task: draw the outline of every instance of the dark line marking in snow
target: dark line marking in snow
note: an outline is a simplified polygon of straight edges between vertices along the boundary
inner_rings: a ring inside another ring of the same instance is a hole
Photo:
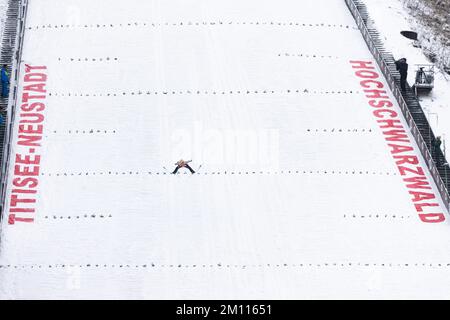
[[[47,132],[45,133],[50,134],[98,134],[114,134],[118,132],[115,130],[107,130],[93,129],[77,130],[71,129],[69,130],[65,129],[65,130],[58,131],[60,130],[50,130]]]
[[[281,57],[292,57],[307,58],[326,59],[342,59],[341,57],[337,56],[329,55],[313,54],[295,53],[279,53],[278,56]]]
[[[208,264],[182,264],[178,263],[168,264],[143,263],[139,264],[102,264],[98,263],[72,264],[21,264],[13,265],[9,264],[5,265],[0,264],[0,268],[10,269],[12,268],[16,269],[21,268],[35,269],[50,268],[56,269],[75,268],[126,268],[153,269],[157,268],[164,269],[178,269],[182,268],[209,269],[213,268],[218,269],[227,269],[232,268],[236,269],[277,268],[320,268],[322,267],[329,268],[333,267],[340,268],[344,267],[349,268],[365,268],[369,267],[388,268],[430,267],[435,268],[450,267],[450,263],[375,263],[353,262],[325,262],[323,263],[301,263],[257,264],[224,264],[220,263]]]
[[[363,214],[365,215],[357,214],[359,215],[353,214],[345,214],[344,213],[343,218],[348,219],[394,219],[400,220],[405,219],[410,219],[412,215],[402,214],[382,214],[378,213],[376,214]]]
[[[92,219],[98,218],[96,219],[112,218],[112,215],[110,214],[79,214],[81,215],[66,216],[48,215],[44,216],[45,219],[61,220],[67,219],[68,220],[74,220],[85,219],[89,218]]]
[[[75,93],[71,92],[65,93],[52,92],[48,93],[49,96],[64,97],[107,97],[130,96],[153,95],[165,95],[169,96],[178,95],[214,95],[218,96],[233,95],[253,95],[290,94],[331,95],[339,94],[337,95],[350,94],[360,94],[360,90],[317,90],[304,88],[302,89],[266,90],[268,89],[258,90],[171,90],[159,91],[139,90],[127,92],[93,93]]]
[[[362,133],[374,133],[375,131],[371,129],[358,129],[356,128],[352,129],[348,128],[346,129],[338,128],[340,129],[334,128],[327,128],[319,129],[315,128],[317,129],[306,129],[306,132],[311,133],[350,133],[348,132],[355,133],[355,132]]]
[[[165,175],[169,176],[186,175],[192,176],[199,175],[272,175],[312,174],[339,175],[373,175],[396,176],[397,172],[368,171],[370,170],[354,170],[292,170],[270,171],[248,171],[244,170],[238,171],[223,171],[201,172],[196,172],[194,175],[187,171],[177,173],[176,175],[171,174],[171,171],[164,172],[152,171],[113,171],[91,172],[77,172],[47,173],[41,172],[40,175],[52,177],[53,176],[97,176],[101,175],[105,176],[110,175],[122,176],[139,175]]]
[[[270,21],[220,21],[203,21],[171,22],[158,23],[156,22],[138,22],[98,24],[99,23],[89,24],[48,24],[31,26],[27,27],[27,30],[45,30],[84,29],[90,28],[91,29],[117,28],[140,27],[154,28],[163,27],[186,27],[205,26],[209,27],[214,26],[229,26],[233,25],[244,26],[250,25],[251,26],[272,26],[279,27],[283,26],[290,27],[294,27],[308,28],[312,27],[317,28],[338,28],[342,29],[355,30],[359,31],[358,27],[345,24],[329,23],[314,23],[292,22]]]
[[[119,59],[116,57],[93,57],[89,58],[87,57],[79,58],[81,57],[76,58],[72,57],[65,57],[67,58],[58,57],[58,61],[65,62],[117,62]]]

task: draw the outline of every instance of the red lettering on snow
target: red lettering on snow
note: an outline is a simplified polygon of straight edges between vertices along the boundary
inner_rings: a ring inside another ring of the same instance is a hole
[[[43,132],[43,125],[36,125],[38,126],[30,125],[19,125],[19,133],[32,134],[42,134]]]
[[[387,100],[370,100],[369,103],[369,105],[375,108],[389,107],[393,107],[393,103],[391,101]]]
[[[407,188],[414,189],[432,189],[428,181],[427,180],[426,176],[418,176],[416,177],[404,178],[403,181],[410,184],[405,185],[407,186]]]
[[[352,60],[349,62],[353,65],[352,68],[357,69],[375,69],[372,62],[370,61],[358,61]]]
[[[30,95],[28,92],[24,92],[22,95],[22,102],[26,103],[27,102],[31,99],[44,99],[47,97],[44,95]]]
[[[415,202],[427,200],[431,199],[435,199],[436,198],[434,194],[432,193],[421,192],[415,191],[409,191],[410,194],[414,196],[413,197],[412,201]]]
[[[25,64],[25,69],[26,73],[22,81],[27,84],[23,86],[22,93],[21,113],[19,115],[18,135],[17,146],[22,147],[15,155],[15,159],[12,183],[13,187],[11,190],[9,209],[8,223],[13,224],[17,222],[34,222],[34,217],[24,217],[15,215],[18,213],[33,215],[35,214],[35,208],[31,207],[36,201],[36,195],[38,191],[41,156],[38,153],[41,142],[44,129],[43,123],[45,118],[42,112],[46,107],[44,101],[35,101],[38,100],[45,100],[47,91],[46,88],[47,74],[43,72],[48,68],[45,66],[33,66]],[[27,208],[23,208],[21,204],[27,204]],[[25,146],[29,150],[24,150]]]
[[[24,76],[24,81],[27,82],[45,82],[47,79],[47,75],[43,73],[29,73]]]
[[[25,72],[28,73],[33,70],[45,70],[48,68],[45,66],[32,66],[28,64],[25,64]]]
[[[424,171],[421,167],[417,166],[416,169],[416,170],[403,166],[398,166],[399,171],[402,176],[406,175],[407,171],[408,172],[412,173],[418,176],[423,176],[425,175]]]
[[[376,88],[384,88],[384,86],[382,82],[374,80],[368,79],[370,80],[362,80],[360,83],[363,88],[371,88],[370,84],[374,84]]]
[[[401,121],[394,119],[384,119],[382,120],[377,120],[378,124],[379,122],[379,126],[381,129],[392,128],[399,128],[403,129],[403,124],[402,126]]]
[[[44,83],[37,83],[39,84],[35,84],[29,85],[24,87],[24,90],[28,91],[32,91],[42,93],[46,93],[46,89],[45,88],[46,84]]]
[[[44,110],[45,108],[45,104],[41,102],[33,102],[35,103],[27,104],[29,103],[22,104],[21,109],[22,111],[27,112],[33,111],[38,112],[40,112]]]
[[[388,145],[391,149],[392,147],[391,154],[396,154],[400,153],[409,152],[414,150],[411,146],[407,146],[392,144],[388,144]]]
[[[387,141],[404,142],[409,143],[410,141],[404,130],[391,130],[387,131],[383,131],[383,135],[388,136],[384,139]]]
[[[26,155],[22,157],[22,155],[18,154],[16,154],[16,163],[25,164],[36,164],[34,165],[40,164],[40,155]]]
[[[379,74],[377,72],[366,70],[360,70],[356,72],[356,75],[361,78],[368,79],[375,79],[379,78]]]
[[[39,113],[21,113],[20,116],[22,118],[19,122],[20,123],[40,123],[44,121],[44,115],[43,115]],[[33,119],[23,119],[24,118],[35,118]]]
[[[9,212],[20,213],[18,212],[23,213],[34,213],[35,211],[35,209],[33,208],[10,208]]]
[[[357,69],[354,74],[359,78],[364,78],[359,83],[367,97],[369,106],[376,108],[373,112],[380,129],[392,129],[390,130],[381,130],[387,142],[401,142],[407,145],[399,144],[387,143],[391,154],[396,162],[399,171],[402,176],[411,176],[402,179],[408,189],[432,190],[432,187],[422,167],[419,166],[419,158],[413,154],[414,149],[406,131],[400,120],[398,119],[399,115],[397,111],[389,109],[395,106],[390,100],[387,91],[381,89],[385,87],[383,82],[375,80],[381,76],[374,71],[375,67],[371,61],[367,61],[351,60],[352,69]],[[412,195],[412,201],[417,212],[423,212],[423,207],[438,207],[439,203],[433,203],[421,202],[437,198],[433,192],[422,192],[409,190],[409,194]],[[435,223],[445,221],[445,216],[441,213],[419,213],[420,220],[427,223]],[[412,168],[404,165],[413,165]]]
[[[13,185],[16,187],[21,187],[36,188],[38,184],[38,180],[35,178],[30,178],[32,177],[26,178],[18,177],[13,180]]]
[[[442,222],[445,220],[445,216],[441,213],[436,213],[438,214],[419,214],[421,221],[428,223],[437,223]]]
[[[23,198],[19,198],[17,195],[13,194],[12,193],[10,200],[10,205],[11,207],[15,207],[20,203],[35,203],[36,201],[35,199]]]
[[[19,222],[24,222],[29,223],[34,222],[34,218],[24,218],[18,217],[14,214],[10,214],[8,217],[8,222],[10,225],[14,225],[16,221]]]
[[[39,174],[39,166],[33,166],[31,172],[29,167],[26,166],[22,167],[19,165],[15,165],[14,170],[14,174],[17,176],[38,176]]]
[[[395,118],[398,117],[398,113],[396,111],[388,109],[378,109],[374,111],[373,112],[374,116],[378,118],[386,118],[381,114],[389,114],[391,118]]]
[[[41,145],[40,144],[38,141],[42,140],[42,136],[33,136],[23,135],[19,135],[18,145],[29,146],[33,146],[37,147]]]
[[[386,95],[388,93],[384,90],[372,89],[368,90],[364,90],[365,93],[367,98],[378,99],[378,98],[382,99],[386,99],[390,98]]]
[[[419,160],[417,156],[403,155],[399,155],[401,156],[394,156],[394,159],[401,159],[395,162],[397,163],[395,164],[399,165],[404,164],[406,163],[415,165],[419,164]]]
[[[416,203],[418,204],[414,204],[417,212],[423,212],[423,207],[437,207],[440,205],[437,203]]]

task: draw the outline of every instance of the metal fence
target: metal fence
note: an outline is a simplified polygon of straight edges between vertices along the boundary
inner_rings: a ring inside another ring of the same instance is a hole
[[[368,15],[364,4],[357,0],[345,0],[346,3],[355,19],[358,26],[368,47],[378,64],[382,72],[402,111],[404,117],[410,128],[410,130],[424,158],[428,168],[436,184],[442,199],[448,211],[450,211],[450,199],[449,192],[434,161],[428,146],[419,129],[409,109],[408,103],[406,102],[398,85],[398,73],[395,68],[394,60],[392,56],[384,50],[383,45],[378,36],[378,31],[367,26]],[[431,128],[427,129],[431,132]]]
[[[6,190],[11,152],[11,139],[17,104],[19,79],[26,20],[28,5],[28,0],[8,0],[7,18],[5,24],[5,31],[2,40],[2,58],[0,63],[7,64],[11,75],[10,80],[10,93],[3,110],[6,124],[0,134],[2,137],[1,169],[0,200],[0,221],[5,213],[3,211],[6,198]]]

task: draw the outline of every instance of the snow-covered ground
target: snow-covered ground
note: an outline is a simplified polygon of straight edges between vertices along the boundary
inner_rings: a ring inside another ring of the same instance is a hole
[[[434,62],[438,66],[450,74],[450,0],[402,0],[403,5],[406,9],[407,13],[411,16],[410,22],[418,28],[415,29],[419,30],[418,39],[423,50]]]
[[[31,147],[20,146],[19,130],[31,130],[15,122],[12,150],[18,169],[10,165],[6,212],[26,207],[36,211],[16,214],[35,221],[9,224],[6,216],[2,223],[0,257],[0,299],[86,298],[209,299],[392,298],[450,298],[450,226],[447,212],[440,201],[432,211],[446,213],[444,223],[422,223],[381,131],[349,61],[361,59],[374,62],[343,0],[228,0],[127,0],[64,0],[30,1],[20,77],[26,77],[26,63],[47,76],[47,93],[34,108],[44,115],[41,146]],[[197,174],[170,175],[178,158],[192,159]],[[18,186],[20,175],[36,170],[36,154],[40,156],[37,185]],[[19,95],[43,88],[21,81]],[[28,196],[37,202],[12,204],[13,195]],[[25,103],[16,120],[24,119],[31,105]],[[416,145],[412,144],[422,167],[426,168]],[[21,189],[38,193],[20,194]],[[400,114],[397,104],[391,107]]]
[[[383,38],[387,50],[391,51],[396,59],[403,57],[408,59],[409,66],[408,81],[411,85],[414,84],[415,76],[416,64],[431,64],[421,49],[413,46],[413,41],[401,36],[400,31],[407,30],[411,30],[420,33],[422,29],[419,22],[409,15],[407,11],[404,7],[401,0],[364,0],[367,6],[372,19]],[[450,149],[450,76],[436,68],[435,83],[435,88],[428,94],[420,95],[419,99],[423,109],[435,134],[443,137],[443,145],[440,147],[444,150],[447,144]]]

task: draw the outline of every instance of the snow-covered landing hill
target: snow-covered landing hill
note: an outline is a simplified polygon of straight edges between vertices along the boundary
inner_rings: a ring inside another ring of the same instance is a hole
[[[380,298],[448,298],[450,279],[450,228],[447,215],[412,137],[401,133],[406,124],[399,117],[400,111],[379,72],[343,0],[222,1],[216,0],[129,1],[85,0],[43,0],[30,2],[21,75],[21,109],[15,123],[6,215],[2,226],[0,260],[0,298],[80,298],[221,299]],[[196,174],[169,175],[178,159],[192,159]],[[437,224],[428,222],[437,218],[446,220]]]

